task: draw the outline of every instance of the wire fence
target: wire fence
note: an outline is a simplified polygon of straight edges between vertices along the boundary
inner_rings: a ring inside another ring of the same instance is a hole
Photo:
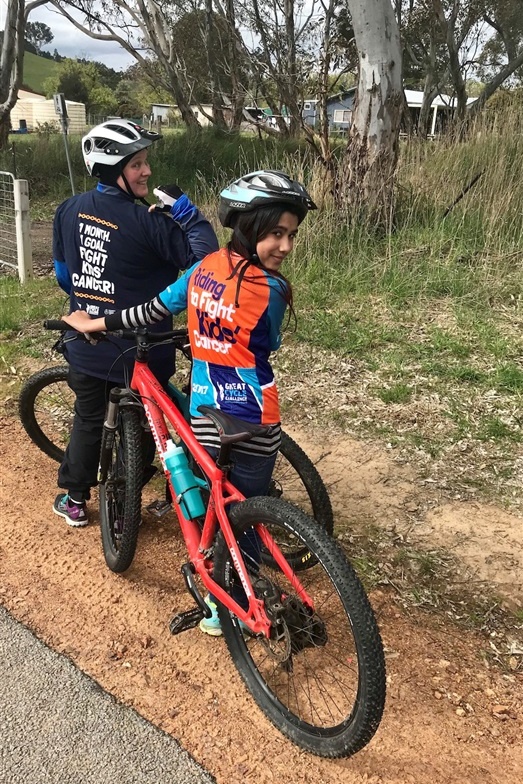
[[[32,275],[32,255],[31,251],[28,185],[27,180],[17,180],[12,172],[0,171],[0,274],[5,275],[16,271],[22,283]]]
[[[14,195],[14,175],[8,172],[1,171],[0,174],[0,263],[2,272],[12,269],[17,270],[18,266],[18,261],[16,227]]]

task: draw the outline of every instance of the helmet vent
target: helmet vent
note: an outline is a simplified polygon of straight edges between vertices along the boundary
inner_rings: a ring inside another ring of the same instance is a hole
[[[133,132],[130,128],[126,126],[107,124],[105,127],[124,136],[128,138],[132,141],[136,141],[138,134],[137,132]]]
[[[98,150],[108,152],[110,151],[106,148],[109,148],[113,141],[101,138],[96,138],[95,140],[95,144]]]

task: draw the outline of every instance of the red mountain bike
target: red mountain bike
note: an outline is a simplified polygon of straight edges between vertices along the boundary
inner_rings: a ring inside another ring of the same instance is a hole
[[[153,343],[179,340],[180,332],[150,333],[141,328],[113,333],[136,342],[136,359],[130,387],[111,390],[104,428],[99,471],[102,538],[108,564],[124,555],[140,523],[143,434],[149,428],[165,468],[168,441],[178,437],[197,472],[190,489],[201,488],[207,502],[202,515],[190,519],[183,492],[177,494],[172,475],[165,471],[189,559],[181,568],[188,592],[195,601],[196,608],[176,615],[169,626],[173,635],[194,627],[209,611],[199,586],[216,596],[223,634],[232,658],[254,699],[270,720],[296,744],[315,754],[327,757],[350,756],[368,743],[379,726],[385,702],[385,670],[383,649],[375,617],[360,581],[340,548],[316,522],[282,499],[267,497],[245,499],[227,479],[230,452],[235,442],[266,431],[267,427],[246,423],[205,405],[198,410],[216,424],[222,446],[216,460],[198,443],[182,411],[156,379],[148,365],[149,348]],[[48,322],[47,327],[64,329],[63,322]]]
[[[61,462],[69,440],[74,414],[74,394],[68,385],[68,364],[61,364],[42,369],[30,376],[23,384],[19,398],[19,414],[22,425],[35,445],[52,459]],[[282,431],[281,444],[274,468],[268,495],[287,500],[312,517],[332,536],[334,523],[332,507],[328,491],[316,465],[288,433]],[[180,330],[173,344],[177,359],[177,374],[169,384],[169,394],[189,420],[189,400],[188,395],[190,374],[192,366],[191,354],[186,330]],[[167,507],[159,505],[155,515]]]

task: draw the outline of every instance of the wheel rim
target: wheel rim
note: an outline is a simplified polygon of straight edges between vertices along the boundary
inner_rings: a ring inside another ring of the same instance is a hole
[[[65,379],[55,381],[47,386],[36,396],[34,404],[34,414],[36,422],[43,435],[60,453],[64,453],[68,444],[74,416],[74,405],[75,397]]]
[[[310,626],[307,634],[303,635],[303,623],[295,621],[310,612],[298,596],[295,585],[286,578],[271,559],[262,558],[261,546],[257,559],[261,561],[253,580],[255,593],[262,599],[261,585],[271,586],[282,600],[283,608],[279,617],[273,612],[273,617],[278,623],[278,633],[273,632],[270,641],[263,637],[243,637],[236,619],[233,620],[246,664],[262,686],[290,717],[291,722],[310,733],[326,736],[337,734],[341,727],[350,723],[358,702],[360,678],[358,649],[343,602],[320,561],[315,557],[312,567],[298,574],[301,583],[315,603],[315,612],[310,615]],[[237,591],[234,567],[229,562],[226,572],[226,587],[231,592]],[[282,529],[275,525],[267,526],[276,542],[281,538]],[[295,549],[308,549],[305,542],[297,536],[291,546]],[[292,538],[291,532],[283,528],[286,545]]]
[[[303,482],[296,469],[280,451],[277,457],[269,489],[268,496],[276,498],[284,498],[287,502],[291,503],[301,509],[305,514],[314,517],[314,512],[309,494]]]

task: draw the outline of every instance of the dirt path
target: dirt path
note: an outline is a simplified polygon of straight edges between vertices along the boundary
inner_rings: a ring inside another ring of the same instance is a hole
[[[0,448],[2,456],[0,551],[0,601],[52,648],[64,653],[110,692],[175,737],[222,783],[287,781],[308,783],[429,784],[519,784],[523,775],[523,673],[504,672],[488,665],[488,641],[417,611],[404,612],[387,589],[372,594],[387,651],[388,701],[383,723],[371,744],[351,760],[325,761],[298,750],[268,723],[246,692],[227,655],[223,641],[205,638],[196,630],[171,638],[167,625],[174,611],[190,607],[179,572],[183,549],[171,519],[145,522],[135,563],[125,576],[115,576],[105,568],[96,524],[77,531],[66,527],[50,510],[55,490],[55,465],[29,443],[15,419],[0,418]],[[521,600],[522,568],[522,520],[495,509],[438,503],[426,488],[418,487],[408,468],[395,465],[378,448],[332,437],[322,470],[331,482],[335,508],[349,519],[368,515],[381,524],[419,528],[419,537],[451,542],[481,575],[486,568],[498,583],[513,581],[509,591],[516,601]],[[304,447],[312,451],[300,432],[294,432]],[[500,564],[506,567],[502,580]]]

